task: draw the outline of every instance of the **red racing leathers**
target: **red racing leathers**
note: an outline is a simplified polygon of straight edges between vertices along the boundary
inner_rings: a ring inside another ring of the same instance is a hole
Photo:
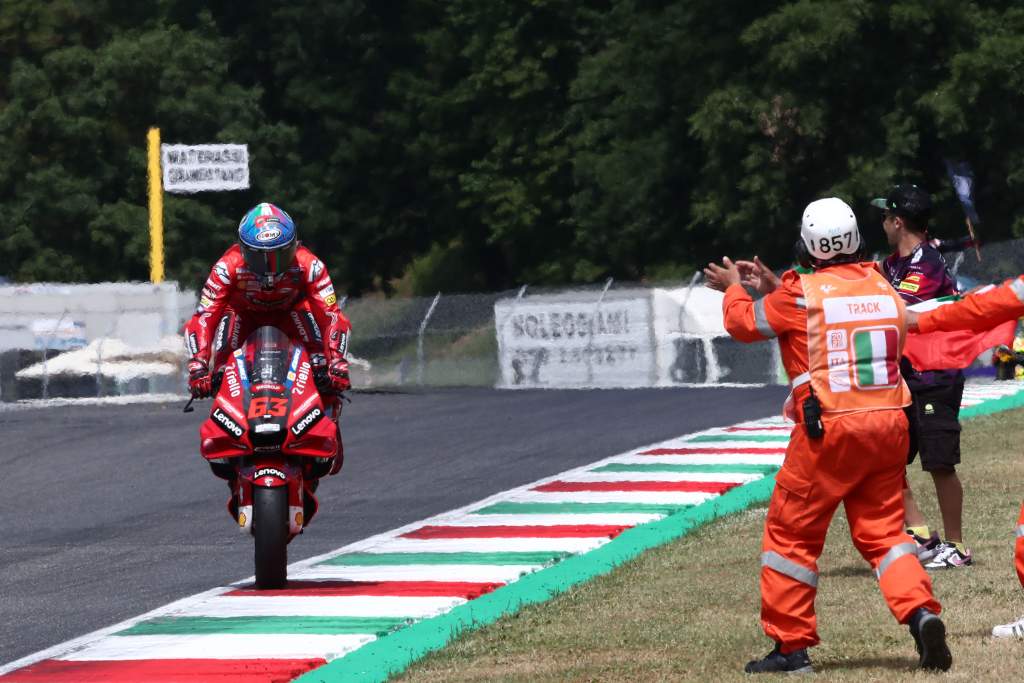
[[[903,529],[902,484],[908,438],[908,422],[902,409],[911,399],[897,367],[905,331],[902,300],[872,265],[852,263],[826,267],[810,274],[784,273],[780,287],[755,303],[740,284],[727,288],[723,305],[726,329],[737,341],[750,342],[778,338],[784,366],[794,387],[787,411],[796,421],[767,515],[761,557],[762,626],[785,654],[819,643],[814,606],[818,576],[817,563],[831,519],[840,502],[845,506],[853,542],[863,557],[872,565],[889,608],[900,623],[907,623],[915,609],[923,607],[937,614],[942,609],[931,593],[931,583]],[[813,387],[821,404],[824,436],[813,438],[803,422],[802,408]]]
[[[308,249],[300,245],[292,264],[270,289],[264,289],[260,278],[247,270],[239,247],[233,244],[214,266],[202,290],[198,306],[193,316],[185,326],[186,347],[193,358],[206,362],[212,371],[220,367],[253,330],[262,325],[274,325],[305,346],[316,367],[345,359],[351,324],[340,310],[330,277],[324,264]]]
[[[350,332],[350,323],[337,304],[337,297],[326,267],[308,248],[299,245],[291,266],[268,288],[264,288],[260,278],[247,270],[240,248],[233,244],[214,265],[204,285],[196,311],[184,328],[186,347],[193,361],[201,361],[212,373],[219,369],[254,330],[262,325],[273,325],[306,347],[315,374],[323,373],[338,361],[345,361]],[[325,404],[336,418],[341,405],[335,395],[323,396]],[[332,473],[340,468],[343,454],[339,432],[339,452]]]

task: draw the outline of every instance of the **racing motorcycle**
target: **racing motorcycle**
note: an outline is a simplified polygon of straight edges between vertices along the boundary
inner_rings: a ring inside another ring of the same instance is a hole
[[[216,475],[227,480],[232,491],[227,508],[242,532],[254,536],[255,582],[258,589],[282,588],[287,582],[287,544],[309,524],[319,507],[314,493],[321,477],[340,468],[339,441],[337,419],[341,404],[339,395],[329,395],[327,406],[321,397],[311,362],[304,348],[275,327],[266,326],[256,329],[215,375],[213,403],[209,417],[200,427],[201,453]]]

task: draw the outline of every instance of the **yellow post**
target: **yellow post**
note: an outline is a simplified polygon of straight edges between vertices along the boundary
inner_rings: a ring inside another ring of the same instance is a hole
[[[160,159],[160,132],[158,128],[150,128],[147,135],[149,220],[150,236],[150,274],[152,283],[161,283],[164,278],[163,212],[163,200],[162,177]]]

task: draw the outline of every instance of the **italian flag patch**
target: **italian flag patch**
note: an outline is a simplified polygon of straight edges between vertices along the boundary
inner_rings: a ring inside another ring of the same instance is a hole
[[[899,379],[898,356],[898,335],[895,327],[886,327],[882,328],[854,330],[853,337],[854,367],[857,383],[861,388],[885,387],[894,386]]]

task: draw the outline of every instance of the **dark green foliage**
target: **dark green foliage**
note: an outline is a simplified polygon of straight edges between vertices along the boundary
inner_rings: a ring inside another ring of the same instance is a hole
[[[885,248],[867,201],[900,179],[920,182],[933,191],[937,204],[936,234],[958,236],[963,220],[942,168],[945,157],[973,162],[985,240],[1024,234],[1018,190],[1024,182],[1024,138],[1016,121],[1024,106],[1024,11],[1009,2],[818,0],[783,2],[720,0],[530,0],[309,0],[240,2],[187,0],[7,0],[0,4],[0,213],[0,274],[18,280],[145,279],[148,275],[145,134],[155,124],[167,143],[244,142],[251,146],[251,190],[165,197],[167,274],[193,287],[232,240],[237,219],[256,201],[275,201],[297,218],[303,240],[328,262],[341,290],[389,290],[401,276],[417,290],[506,288],[520,283],[553,284],[678,275],[724,253],[786,262],[803,204],[834,193],[854,205],[871,249]]]

